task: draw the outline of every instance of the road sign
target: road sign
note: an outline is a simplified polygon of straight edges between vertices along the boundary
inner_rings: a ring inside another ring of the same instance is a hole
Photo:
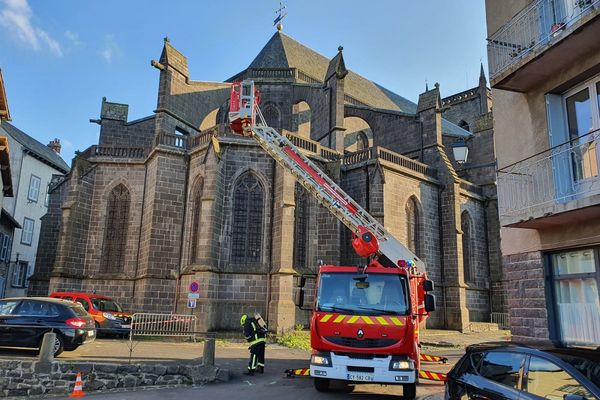
[[[196,304],[196,299],[188,299],[187,307],[191,309],[192,309],[196,308],[197,302]]]
[[[188,293],[188,300],[195,300],[199,298],[200,297],[199,293]]]
[[[190,284],[189,289],[190,292],[194,293],[198,292],[199,288],[199,283],[196,281],[195,281]]]

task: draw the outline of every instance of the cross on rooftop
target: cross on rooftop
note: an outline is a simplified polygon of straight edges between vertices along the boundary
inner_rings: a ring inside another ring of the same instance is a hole
[[[282,30],[283,26],[281,23],[282,19],[286,17],[287,16],[287,12],[285,11],[286,7],[280,1],[280,8],[274,12],[278,15],[277,16],[274,21],[273,25],[276,26],[277,30],[280,31]]]

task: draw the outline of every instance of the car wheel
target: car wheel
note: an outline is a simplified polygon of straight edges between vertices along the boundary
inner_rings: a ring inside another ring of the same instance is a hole
[[[61,335],[57,333],[56,336],[54,344],[54,357],[56,357],[61,354],[64,350],[64,340]]]
[[[329,379],[319,378],[314,378],[314,385],[315,389],[319,392],[328,392],[330,388],[330,381]]]
[[[403,399],[406,400],[414,400],[416,397],[416,383],[411,383],[413,384],[404,384],[403,387]]]

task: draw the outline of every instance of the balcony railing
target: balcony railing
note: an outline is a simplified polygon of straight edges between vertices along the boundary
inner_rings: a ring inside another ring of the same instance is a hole
[[[492,36],[488,40],[488,51],[490,78],[493,79],[531,53],[539,50],[551,43],[553,38],[561,35],[562,31],[568,28],[593,9],[600,6],[600,0],[536,0],[522,10]]]
[[[92,145],[82,154],[86,157],[98,157],[121,158],[143,158],[146,156],[146,152],[144,148],[126,147],[111,146],[99,145]]]
[[[369,148],[350,153],[345,154],[343,160],[343,165],[348,166],[374,159],[380,159],[428,176],[437,179],[437,170],[425,164],[381,147],[371,147]]]
[[[532,213],[537,209],[541,210],[543,215],[551,210],[554,205],[562,204],[600,193],[600,150],[599,146],[600,136],[600,130],[595,130],[585,135],[535,155],[498,171],[497,176],[499,211],[501,216],[518,216],[526,219],[533,217]]]

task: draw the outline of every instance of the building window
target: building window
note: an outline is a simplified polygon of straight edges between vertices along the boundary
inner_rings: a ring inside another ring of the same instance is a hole
[[[28,262],[22,261],[18,261],[20,262],[15,263],[12,276],[12,287],[19,288],[24,288],[28,286],[28,279],[32,271],[29,270]]]
[[[357,136],[357,151],[363,150],[369,148],[369,141],[367,136],[364,132],[360,132]]]
[[[280,131],[281,127],[281,114],[279,110],[275,105],[271,104],[267,104],[262,111],[263,116],[268,126],[277,130]]]
[[[105,228],[101,265],[104,272],[118,272],[123,270],[123,262],[126,246],[129,217],[130,199],[129,190],[122,184],[120,184],[111,191],[108,199]]]
[[[30,182],[28,194],[28,200],[35,202],[37,202],[38,201],[41,183],[41,179],[35,175],[31,175],[30,180]]]
[[[407,245],[410,251],[412,251],[417,257],[421,258],[420,251],[420,228],[419,213],[416,200],[413,196],[408,201],[405,209],[406,213],[407,229]]]
[[[32,243],[33,236],[34,230],[34,220],[29,218],[25,217],[21,234],[21,243],[27,245],[31,245]]]
[[[295,190],[295,197],[294,226],[294,268],[307,268],[307,247],[309,228],[308,192],[298,183],[296,183]]]
[[[458,125],[458,126],[467,131],[471,130],[470,129],[469,125],[466,121],[462,120],[461,120]]]
[[[203,181],[201,180],[197,184],[193,193],[192,202],[192,216],[191,239],[190,260],[192,264],[198,261],[199,230],[201,222],[201,214],[203,185]]]
[[[7,235],[0,233],[0,262],[8,262],[10,258],[10,253],[11,237]]]
[[[474,277],[473,264],[472,227],[472,223],[471,218],[468,212],[464,211],[461,215],[462,244],[463,250],[463,264],[464,278],[465,282],[472,282]]]
[[[566,112],[566,122],[568,134],[568,140],[571,140],[571,160],[574,180],[579,181],[592,178],[597,178],[599,174],[599,163],[597,143],[600,136],[599,132],[600,126],[600,78],[596,77],[590,81],[571,90],[564,95],[565,108]]]
[[[559,341],[565,344],[582,345],[592,345],[600,343],[600,326],[599,267],[599,248],[595,248],[555,253],[550,255],[550,269],[551,292],[553,297],[554,313]]]
[[[237,181],[234,187],[233,200],[233,207],[231,263],[241,265],[258,264],[261,260],[263,234],[264,190],[257,177],[253,174],[248,172],[242,175]]]

